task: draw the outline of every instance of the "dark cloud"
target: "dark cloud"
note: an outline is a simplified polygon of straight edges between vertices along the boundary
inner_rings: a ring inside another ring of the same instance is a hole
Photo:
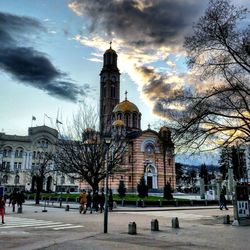
[[[7,73],[20,82],[42,90],[49,94],[58,98],[66,99],[72,101],[77,101],[79,96],[83,96],[89,88],[87,85],[85,89],[79,87],[73,82],[64,80],[66,74],[59,71],[52,63],[46,55],[31,47],[26,47],[20,46],[20,40],[29,39],[37,33],[39,33],[43,30],[45,30],[41,23],[31,18],[17,16],[0,12],[0,69]]]
[[[137,72],[143,75],[144,78],[147,83],[143,86],[142,92],[154,103],[153,112],[158,115],[166,117],[170,114],[175,116],[179,116],[182,114],[181,105],[188,106],[187,97],[192,97],[192,89],[183,87],[186,85],[180,83],[180,80],[185,76],[179,75],[180,79],[178,80],[177,78],[172,79],[172,75],[168,74],[162,75],[156,72],[153,68],[143,66],[136,68]]]
[[[75,0],[71,2],[71,8],[89,18],[91,21],[90,29],[96,31],[105,29],[105,32],[124,39],[128,43],[132,45],[141,46],[168,44],[173,46],[182,44],[183,38],[190,30],[192,24],[204,9],[204,7],[207,1],[181,0],[172,1],[174,0],[120,0],[106,0],[105,3],[101,0]]]

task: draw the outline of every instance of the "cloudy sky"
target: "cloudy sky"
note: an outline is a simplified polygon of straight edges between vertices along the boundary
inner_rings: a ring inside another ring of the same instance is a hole
[[[112,48],[118,52],[118,66],[122,72],[121,83],[121,102],[124,97],[123,93],[128,90],[128,99],[136,104],[142,113],[142,126],[145,130],[148,124],[155,124],[167,109],[175,105],[173,97],[180,96],[186,91],[198,86],[194,74],[187,69],[185,62],[185,52],[183,48],[184,37],[192,33],[192,25],[204,12],[207,6],[208,0],[78,0],[0,0],[0,67],[1,71],[0,80],[0,131],[10,134],[26,135],[33,115],[37,118],[32,125],[41,125],[45,122],[49,126],[53,126],[59,112],[59,119],[66,120],[71,118],[82,102],[90,103],[99,107],[99,74],[102,67],[102,57],[105,50],[109,48],[109,42],[112,41]],[[246,0],[234,1],[235,5],[246,4]],[[164,105],[168,99],[168,106]]]

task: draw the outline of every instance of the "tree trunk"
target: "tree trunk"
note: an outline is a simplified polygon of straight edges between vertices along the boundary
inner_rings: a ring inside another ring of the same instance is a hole
[[[40,177],[36,177],[37,188],[36,191],[36,204],[39,204],[40,198],[40,194],[42,190],[42,178]]]

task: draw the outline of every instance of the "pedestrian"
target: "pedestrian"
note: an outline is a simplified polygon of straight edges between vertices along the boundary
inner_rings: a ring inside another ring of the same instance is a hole
[[[84,213],[85,215],[88,209],[90,210],[90,214],[92,214],[92,198],[91,191],[88,191],[87,198],[87,202],[85,210],[84,209]]]
[[[112,191],[110,188],[109,195],[109,201],[108,199],[109,203],[108,201],[109,205],[109,211],[112,211],[113,209],[113,196]]]
[[[102,213],[104,209],[105,200],[105,196],[103,191],[102,190],[99,198],[100,200],[100,213]]]
[[[79,201],[80,205],[79,210],[80,214],[87,209],[84,207],[86,206],[87,200],[87,195],[85,190],[83,189],[81,193],[80,192]]]
[[[12,206],[12,211],[15,212],[15,206],[17,202],[17,193],[15,189],[11,194],[10,196],[9,205],[9,207],[11,203]]]
[[[5,224],[4,220],[5,206],[5,201],[3,196],[0,196],[0,212],[2,220],[2,224]]]
[[[93,207],[96,213],[97,211],[98,213],[99,209],[100,198],[98,192],[99,191],[95,191],[93,195]]]
[[[19,192],[16,194],[16,200],[18,208],[22,208],[22,205],[25,201],[25,196],[23,191]]]
[[[227,211],[228,209],[226,204],[225,189],[224,187],[221,191],[220,196],[220,210],[223,210],[223,206]]]

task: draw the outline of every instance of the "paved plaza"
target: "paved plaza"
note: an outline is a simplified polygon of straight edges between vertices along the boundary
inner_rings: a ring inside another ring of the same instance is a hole
[[[48,207],[46,212],[41,211],[45,208],[38,206],[24,205],[22,214],[12,213],[11,208],[7,206],[6,217],[6,225],[0,225],[0,243],[1,249],[17,249],[21,250],[38,249],[124,249],[232,249],[247,249],[250,243],[249,235],[250,227],[235,227],[231,225],[223,224],[223,216],[228,215],[232,218],[233,212],[232,206],[228,211],[222,211],[215,207],[201,207],[199,210],[193,207],[179,208],[156,208],[152,208],[118,207],[114,212],[110,212],[108,218],[108,234],[103,234],[103,214],[97,213],[81,215],[76,208],[69,211],[62,208],[56,208]],[[137,235],[128,235],[128,224],[133,221],[137,224]],[[151,220],[156,218],[159,222],[159,231],[151,231]],[[178,217],[180,225],[180,229],[175,229],[171,227],[171,221],[173,217]]]

